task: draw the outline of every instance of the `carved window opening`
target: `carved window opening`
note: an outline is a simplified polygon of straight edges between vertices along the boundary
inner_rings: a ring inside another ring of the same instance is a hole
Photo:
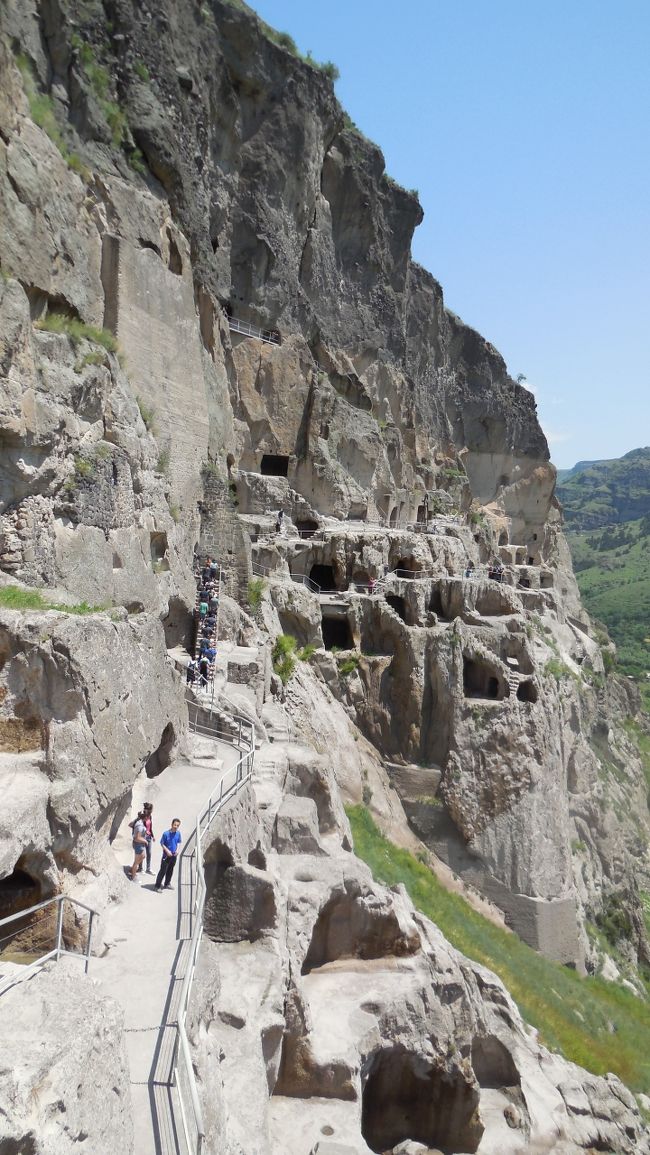
[[[264,454],[261,460],[260,471],[263,476],[288,477],[289,461],[289,455],[268,454]]]
[[[501,700],[505,694],[505,686],[495,670],[488,663],[464,657],[463,664],[463,677],[464,693],[466,697],[488,700]]]
[[[338,649],[347,650],[355,648],[353,635],[347,617],[322,617],[322,633],[324,646],[326,650]]]
[[[406,612],[406,605],[405,600],[402,596],[390,594],[386,594],[385,600],[404,622],[406,623],[407,619]]]
[[[338,588],[333,566],[324,564],[316,564],[312,566],[310,573],[310,579],[318,585],[322,592],[335,592]]]

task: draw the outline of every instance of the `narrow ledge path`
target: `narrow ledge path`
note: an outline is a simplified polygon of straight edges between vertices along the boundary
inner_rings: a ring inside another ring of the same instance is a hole
[[[135,1148],[139,1155],[190,1155],[181,1126],[178,1096],[171,1079],[177,1033],[177,1006],[189,954],[191,931],[190,913],[193,899],[190,863],[196,817],[218,782],[237,762],[240,752],[227,742],[193,736],[190,760],[177,760],[151,781],[136,783],[132,811],[125,817],[112,847],[123,868],[133,862],[129,824],[144,799],[152,802],[155,837],[151,864],[152,874],[140,873],[138,882],[127,882],[129,889],[124,899],[108,912],[106,935],[111,944],[106,956],[93,960],[92,974],[124,1010],[126,1043],[129,1063],[135,1130]],[[153,889],[162,854],[159,839],[175,817],[180,817],[184,851],[174,871],[173,891],[158,893]]]

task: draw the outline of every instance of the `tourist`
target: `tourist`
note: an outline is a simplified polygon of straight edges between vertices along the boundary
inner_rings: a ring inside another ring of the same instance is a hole
[[[129,824],[132,831],[132,846],[134,854],[134,861],[130,869],[128,876],[131,881],[135,882],[137,873],[145,857],[147,844],[146,831],[146,827],[144,821],[144,814],[141,810],[133,822]]]
[[[201,573],[201,579],[204,584],[208,582],[212,576],[212,560],[210,557],[206,557],[205,561],[204,566]]]
[[[159,892],[163,889],[172,889],[171,882],[182,837],[180,833],[180,819],[174,818],[169,829],[164,832],[160,841],[163,850],[160,868],[155,883],[155,890]]]
[[[213,560],[210,565],[210,574],[213,581],[217,581],[219,577],[220,566],[217,562]]]
[[[284,512],[281,508],[277,515],[275,527],[275,532],[279,533],[283,530],[284,516]]]
[[[151,803],[145,802],[142,809],[142,820],[144,824],[147,842],[145,847],[146,863],[146,874],[152,874],[151,865],[151,852],[154,835],[152,821],[152,813],[153,807]],[[141,862],[138,868],[138,872],[142,872],[144,863]]]
[[[210,663],[204,653],[200,659],[199,664],[200,686],[201,689],[207,689]]]
[[[200,599],[199,604],[199,616],[202,618],[206,617],[208,612],[208,601],[206,600],[207,594],[203,590],[203,595]]]
[[[187,685],[193,685],[194,683],[197,671],[197,662],[192,656],[188,663],[186,671],[186,677]]]
[[[212,593],[209,598],[209,602],[208,602],[210,614],[216,614],[218,607],[218,597],[216,593]]]
[[[465,578],[470,578],[473,576],[474,568],[472,563],[468,562],[465,572]]]

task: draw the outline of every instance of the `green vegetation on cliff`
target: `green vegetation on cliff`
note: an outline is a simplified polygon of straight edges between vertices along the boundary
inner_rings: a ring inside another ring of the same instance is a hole
[[[557,495],[563,507],[567,529],[574,531],[610,526],[642,518],[650,512],[650,447],[633,450],[619,459],[579,463],[569,472],[564,471],[558,476]]]
[[[427,866],[383,837],[365,807],[355,806],[348,809],[356,854],[370,866],[375,879],[390,886],[403,882],[415,906],[438,926],[451,944],[468,957],[496,972],[515,1000],[524,1019],[539,1030],[541,1042],[599,1076],[611,1070],[636,1091],[650,1092],[650,1054],[647,1047],[650,1027],[650,1004],[638,998],[629,990],[598,978],[582,978],[574,971],[546,959],[524,944],[521,940],[476,912],[461,896],[446,891]]]
[[[621,458],[608,461],[578,463],[573,470],[563,473],[557,488],[558,496],[563,505],[569,545],[581,595],[590,614],[605,624],[617,646],[619,666],[626,673],[642,679],[650,669],[650,511],[650,448],[642,448],[630,452]]]

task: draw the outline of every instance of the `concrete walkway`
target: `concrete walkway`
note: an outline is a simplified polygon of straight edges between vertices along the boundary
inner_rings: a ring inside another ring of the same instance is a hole
[[[239,752],[227,743],[193,737],[192,761],[177,761],[153,780],[136,783],[132,813],[127,815],[112,846],[122,867],[132,864],[131,835],[128,824],[145,798],[153,803],[153,823],[156,839],[152,857],[152,875],[140,874],[138,882],[130,883],[125,899],[109,914],[106,932],[113,944],[104,958],[93,960],[91,973],[124,1008],[135,1126],[135,1148],[139,1155],[189,1155],[181,1126],[176,1089],[169,1085],[176,1038],[176,1010],[189,949],[190,913],[192,898],[189,855],[177,863],[173,879],[174,891],[155,892],[154,885],[161,858],[159,839],[174,817],[180,817],[184,848],[191,850],[196,816],[223,775],[237,762]]]

